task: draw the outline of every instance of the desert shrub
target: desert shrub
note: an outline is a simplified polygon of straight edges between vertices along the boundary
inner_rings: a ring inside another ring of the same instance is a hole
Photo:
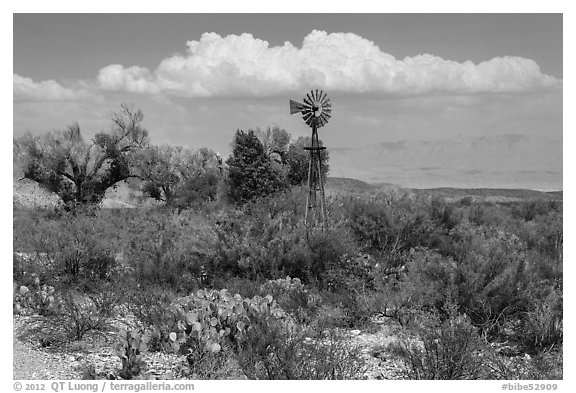
[[[84,281],[109,279],[115,265],[115,255],[113,243],[109,241],[111,234],[107,225],[98,216],[66,213],[59,218],[39,221],[35,227],[30,228],[29,246],[32,252],[27,254],[20,254],[18,262],[23,264],[28,270],[36,273],[43,280],[57,279],[63,282],[76,283]]]
[[[551,212],[545,215],[541,215],[528,222],[520,222],[517,228],[512,229],[526,244],[528,249],[536,252],[548,261],[556,262],[551,265],[556,265],[562,261],[563,243],[563,227],[562,214],[555,212]]]
[[[64,330],[66,336],[74,340],[81,340],[85,334],[92,331],[100,332],[109,328],[109,325],[111,313],[109,308],[98,302],[98,297],[94,295],[83,296],[70,291],[62,294],[61,304],[58,311],[54,317],[54,324],[59,325],[59,329]]]
[[[418,332],[418,338],[404,338],[400,343],[392,346],[394,353],[402,358],[406,366],[405,373],[410,379],[439,380],[478,379],[481,375],[482,357],[477,355],[482,351],[482,344],[475,329],[467,317],[457,313],[454,306],[450,306],[447,311],[448,317],[444,320],[436,313],[428,313],[421,316]]]
[[[379,265],[373,269],[371,273],[375,289],[365,301],[374,314],[392,318],[404,326],[412,321],[417,313],[422,310],[442,312],[447,298],[453,285],[456,264],[451,258],[443,256],[434,251],[423,248],[412,249],[405,257],[404,265],[394,269]]]
[[[545,350],[534,356],[527,355],[527,354],[513,357],[505,356],[492,348],[488,347],[482,354],[484,379],[513,380],[558,380],[562,379],[563,371],[563,352],[562,348],[551,350]]]
[[[239,276],[255,281],[280,278],[288,276],[298,277],[305,283],[320,282],[329,264],[339,259],[341,255],[353,249],[353,241],[342,225],[334,224],[329,232],[313,231],[307,235],[306,230],[302,224],[301,219],[290,213],[298,211],[295,195],[299,193],[295,191],[279,194],[278,201],[268,198],[259,199],[245,205],[243,209],[226,209],[213,214],[214,230],[218,239],[215,245],[215,258],[209,265],[213,269],[212,275],[223,275],[227,279],[233,276]]]
[[[263,294],[261,288],[263,282],[259,280],[253,280],[241,277],[234,276],[232,277],[215,277],[212,281],[212,289],[219,290],[226,289],[228,292],[241,295],[244,298],[252,298],[255,296],[262,296]]]
[[[313,321],[309,325],[313,331],[323,331],[329,329],[348,328],[346,327],[354,326],[354,322],[350,322],[351,318],[347,312],[348,310],[342,306],[331,304],[323,304],[317,308]]]
[[[128,309],[136,319],[146,330],[148,339],[147,344],[149,350],[154,352],[159,351],[167,352],[171,350],[171,342],[169,338],[169,334],[176,329],[178,319],[176,314],[170,306],[176,296],[171,290],[165,287],[151,285],[153,286],[143,288],[137,285],[132,285],[128,290],[125,296],[126,305]]]
[[[402,263],[403,254],[414,247],[427,245],[429,236],[434,231],[434,226],[430,219],[425,200],[412,199],[407,196],[397,199],[387,200],[384,195],[367,199],[354,199],[344,202],[348,224],[362,249],[374,255],[387,266],[394,267]]]
[[[362,378],[364,366],[358,348],[345,341],[335,333],[329,331],[314,338],[307,336],[307,332],[297,326],[288,327],[277,320],[261,319],[248,334],[238,355],[238,362],[242,370],[249,379],[290,380],[302,379],[307,380],[342,379],[355,379]]]
[[[557,291],[551,290],[549,294],[532,308],[523,315],[522,321],[517,335],[520,339],[525,352],[535,354],[554,347],[562,346],[563,340],[563,307],[562,294]]]
[[[140,322],[145,326],[152,325],[163,325],[167,318],[166,311],[169,305],[177,297],[169,288],[165,287],[152,285],[144,288],[141,285],[137,284],[129,287],[125,295],[125,299],[127,307],[136,318]]]
[[[186,361],[188,366],[184,373],[189,379],[207,379],[211,380],[234,379],[238,379],[238,371],[234,356],[230,348],[224,346],[218,351],[211,350],[203,346],[198,340],[190,343],[187,349]]]
[[[288,276],[284,279],[269,280],[260,287],[261,294],[268,294],[272,296],[281,308],[292,316],[298,324],[307,324],[312,321],[321,302],[320,296],[308,290],[301,282],[298,278],[291,278]]]
[[[551,212],[561,212],[561,204],[556,201],[549,201],[537,199],[538,200],[533,200],[523,201],[516,204],[512,210],[512,216],[515,218],[519,218],[525,221],[529,221],[533,220],[539,216],[545,215]]]
[[[437,228],[442,228],[449,231],[458,225],[463,220],[463,215],[461,211],[457,209],[455,204],[446,202],[444,199],[435,197],[431,199],[429,207],[430,211],[430,218]]]
[[[25,329],[24,335],[37,337],[43,345],[48,345],[55,344],[60,345],[72,341],[80,340],[89,333],[101,333],[110,328],[110,316],[107,309],[99,308],[92,295],[88,294],[82,294],[72,290],[67,290],[54,295],[55,301],[54,311],[46,315],[34,315],[30,324]]]
[[[456,262],[455,283],[458,292],[457,297],[461,311],[465,312],[486,337],[493,338],[498,335],[501,330],[504,321],[512,321],[528,309],[533,298],[534,278],[531,270],[527,268],[525,246],[516,235],[497,229],[481,227],[459,226],[454,234],[460,256]]]
[[[494,227],[499,227],[505,224],[508,219],[503,213],[503,206],[491,203],[484,202],[473,204],[468,210],[467,216],[470,222],[477,226]]]
[[[142,284],[167,286],[180,291],[192,291],[201,285],[205,271],[204,261],[209,260],[212,253],[211,247],[213,240],[213,234],[209,226],[202,217],[197,216],[190,212],[172,213],[166,211],[162,214],[153,210],[134,222],[133,230],[129,235],[129,241],[124,251],[125,257],[132,269],[134,277]]]
[[[374,300],[377,295],[374,285],[373,271],[378,265],[374,257],[368,254],[356,252],[349,252],[342,255],[337,259],[329,263],[319,283],[322,290],[323,303],[334,310],[329,314],[338,315],[343,311],[343,318],[338,317],[332,321],[337,325],[343,324],[349,327],[361,327],[367,324],[377,311],[374,307]]]
[[[95,364],[92,362],[87,362],[80,364],[77,368],[77,369],[80,373],[80,379],[83,380],[96,380],[100,379],[98,373],[97,373]]]

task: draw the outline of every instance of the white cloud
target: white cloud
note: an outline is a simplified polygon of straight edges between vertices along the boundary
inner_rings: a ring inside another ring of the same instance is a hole
[[[329,33],[314,30],[306,36],[300,49],[288,42],[280,46],[270,47],[268,42],[258,39],[247,33],[222,37],[215,33],[204,33],[198,41],[188,41],[186,55],[177,55],[164,59],[154,71],[137,66],[126,68],[120,65],[111,65],[99,70],[98,81],[101,87],[107,90],[124,90],[141,93],[161,93],[189,97],[238,96],[268,96],[288,92],[301,92],[313,87],[349,93],[372,93],[404,95],[425,94],[458,94],[531,92],[561,87],[561,81],[541,73],[539,67],[533,60],[517,57],[499,57],[477,64],[470,62],[459,63],[428,54],[411,57],[400,60],[383,51],[372,42],[352,33]]]
[[[48,80],[36,82],[29,78],[13,74],[13,99],[16,101],[73,101],[89,99],[97,97],[93,93],[88,90],[86,86],[81,86],[77,88],[67,88],[62,86],[57,82],[53,80]]]
[[[98,82],[104,90],[126,90],[130,92],[143,93],[151,93],[156,94],[160,92],[159,86],[155,83],[154,78],[149,70],[144,67],[134,66],[126,68],[118,64],[114,64],[103,68],[99,71],[98,78]]]

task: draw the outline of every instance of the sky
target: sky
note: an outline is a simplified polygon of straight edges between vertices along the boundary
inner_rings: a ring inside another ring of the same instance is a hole
[[[562,189],[563,95],[563,14],[15,14],[13,18],[13,136],[17,138],[27,132],[39,134],[78,122],[86,138],[110,126],[109,115],[127,102],[142,110],[152,143],[211,148],[227,156],[235,130],[279,126],[297,137],[311,132],[299,115],[289,115],[289,99],[300,100],[310,89],[323,89],[332,100],[333,116],[319,134],[331,154],[331,175],[353,177],[372,182],[389,182],[409,187],[436,187],[447,186]]]

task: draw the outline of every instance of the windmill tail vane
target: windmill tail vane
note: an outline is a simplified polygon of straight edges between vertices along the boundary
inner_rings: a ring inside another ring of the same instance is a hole
[[[301,112],[303,108],[303,105],[300,103],[293,100],[290,100],[290,115]]]
[[[326,230],[326,214],[324,188],[322,173],[321,152],[326,147],[320,146],[317,129],[326,125],[331,117],[331,104],[326,93],[317,89],[307,93],[302,103],[290,99],[290,114],[301,113],[304,121],[312,128],[311,146],[304,148],[310,152],[310,157],[308,175],[308,191],[304,221],[308,231],[313,223],[309,218],[309,212],[315,211],[317,220],[322,222],[322,230]]]

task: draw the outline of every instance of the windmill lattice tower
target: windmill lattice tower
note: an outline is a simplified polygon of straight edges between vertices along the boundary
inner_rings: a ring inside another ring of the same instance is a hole
[[[326,213],[326,208],[324,188],[324,182],[322,176],[322,164],[321,151],[327,148],[320,146],[318,136],[318,128],[322,127],[327,123],[331,116],[331,104],[326,94],[320,90],[316,89],[309,92],[303,99],[303,103],[290,100],[290,114],[301,113],[305,122],[312,128],[311,146],[304,148],[310,152],[308,176],[308,190],[304,220],[307,230],[311,228],[316,223],[320,222],[323,230],[327,230]]]

